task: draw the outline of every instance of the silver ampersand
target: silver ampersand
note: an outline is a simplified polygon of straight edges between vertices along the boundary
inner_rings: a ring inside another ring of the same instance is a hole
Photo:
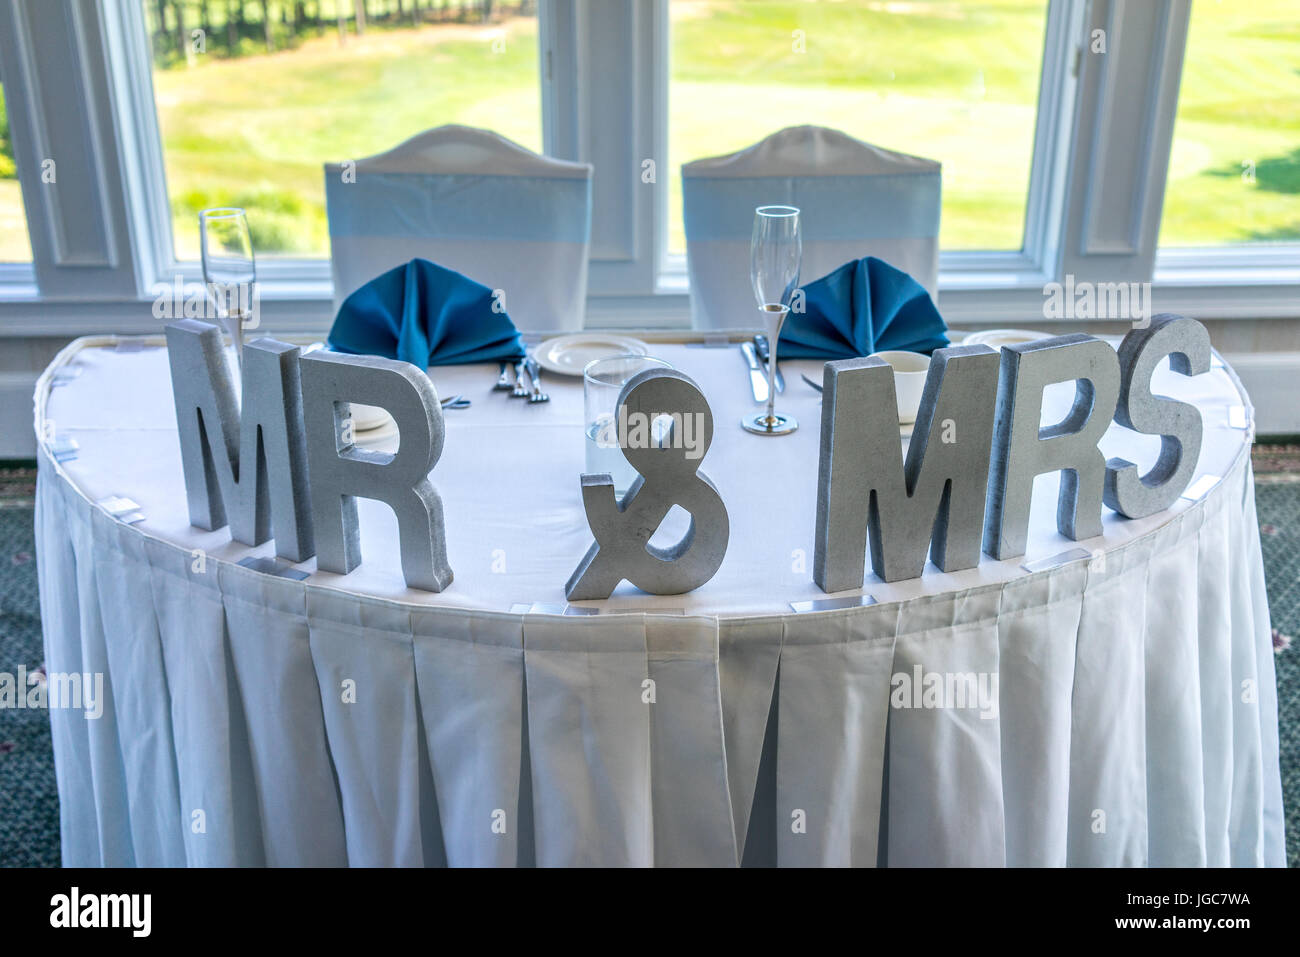
[[[621,500],[615,499],[613,482],[608,474],[583,474],[582,483],[584,507],[595,541],[566,584],[566,596],[571,600],[607,599],[623,579],[652,594],[678,594],[698,588],[712,578],[724,558],[729,538],[729,521],[725,504],[713,483],[698,469],[713,435],[713,418],[707,401],[691,377],[673,369],[649,369],[630,379],[621,391],[616,411],[617,438],[623,455],[639,474]],[[648,544],[651,537],[675,504],[691,514],[690,526],[678,543],[662,548]],[[672,426],[666,433],[653,427],[671,417]]]

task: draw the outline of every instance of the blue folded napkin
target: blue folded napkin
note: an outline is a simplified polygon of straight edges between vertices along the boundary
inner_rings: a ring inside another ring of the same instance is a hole
[[[925,289],[909,275],[878,258],[868,257],[847,263],[803,288],[804,312],[790,311],[781,330],[778,353],[780,358],[805,358],[834,359],[855,357],[886,350],[900,350],[927,353],[949,345],[946,324]]]
[[[464,364],[521,357],[526,353],[520,335],[505,311],[493,311],[493,290],[453,270],[416,258],[371,280],[344,300],[329,334],[328,345],[335,352],[384,356],[409,362],[422,369],[437,365]]]

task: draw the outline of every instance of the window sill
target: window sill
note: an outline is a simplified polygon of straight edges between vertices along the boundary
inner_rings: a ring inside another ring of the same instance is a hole
[[[1240,250],[1173,250],[1160,253],[1152,286],[1153,311],[1185,313],[1201,320],[1300,318],[1300,260],[1293,247]],[[0,337],[66,337],[109,332],[127,335],[157,333],[164,322],[153,315],[153,297],[121,300],[42,299],[28,267],[16,266],[0,276]],[[1045,275],[1031,268],[969,269],[959,262],[940,272],[939,307],[949,324],[959,327],[1022,325],[1035,326],[1076,320],[1043,317]],[[262,326],[267,332],[298,336],[323,336],[333,317],[332,288],[326,263],[268,263],[261,286]],[[684,262],[669,262],[652,295],[588,297],[587,326],[594,329],[643,330],[687,329],[690,321],[689,291]],[[198,281],[197,268],[188,265],[175,271],[186,281]]]
[[[1279,245],[1215,249],[1171,249],[1158,252],[1153,277],[1153,297],[1157,311],[1180,312],[1205,319],[1300,318],[1300,246]]]

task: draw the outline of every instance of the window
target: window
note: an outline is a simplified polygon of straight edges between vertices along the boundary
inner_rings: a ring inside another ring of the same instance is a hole
[[[422,130],[452,122],[489,128],[537,152],[542,148],[535,2],[437,2],[430,0],[321,0],[311,3],[268,0],[229,3],[218,0],[141,0],[153,55],[153,84],[161,134],[176,259],[198,259],[197,212],[206,207],[232,205],[246,208],[258,256],[325,257],[329,253],[322,164],[383,152]]]
[[[685,328],[689,321],[689,278],[683,266],[680,166],[694,159],[741,149],[786,125],[822,123],[878,145],[940,160],[944,167],[939,288],[945,318],[956,325],[1041,324],[1044,284],[1056,281],[1152,281],[1162,309],[1211,318],[1300,318],[1300,188],[1300,42],[1289,0],[1126,2],[1122,0],[339,0],[52,0],[0,2],[0,58],[13,137],[0,142],[0,335],[157,331],[143,303],[157,282],[197,275],[197,210],[231,202],[248,208],[264,270],[264,312],[272,331],[318,335],[332,315],[322,164],[383,152],[421,131],[450,121],[494,129],[534,150],[595,166],[586,321],[593,326]],[[58,188],[42,185],[42,163],[58,161]],[[6,161],[15,151],[25,179],[22,195]],[[22,197],[42,205],[24,220]],[[51,311],[51,299],[79,305]]]
[[[3,91],[0,87],[0,263],[31,262],[32,255],[21,187],[18,178]]]
[[[679,167],[686,161],[739,150],[786,126],[813,124],[837,128],[870,144],[943,161],[943,200],[940,242],[943,249],[1019,250],[1022,246],[1031,169],[1047,7],[1045,0],[882,2],[768,2],[764,0],[686,0],[670,3],[671,81],[669,96],[669,253],[685,252]]]
[[[1300,241],[1300,35],[1294,0],[1254,0],[1250,4],[1197,0],[1192,6],[1159,241],[1163,247],[1214,246],[1256,241]]]

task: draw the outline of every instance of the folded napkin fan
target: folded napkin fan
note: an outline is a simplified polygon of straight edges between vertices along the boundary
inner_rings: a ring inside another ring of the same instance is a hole
[[[409,362],[422,369],[437,365],[464,364],[519,357],[525,354],[521,336],[504,310],[494,311],[493,290],[453,270],[416,258],[375,278],[352,293],[343,301],[328,337],[329,348],[342,353],[377,355]]]
[[[908,274],[879,259],[868,257],[848,263],[802,288],[805,311],[788,313],[780,335],[778,357],[835,359],[862,356],[888,349],[928,353],[949,345],[946,324],[925,289]]]

